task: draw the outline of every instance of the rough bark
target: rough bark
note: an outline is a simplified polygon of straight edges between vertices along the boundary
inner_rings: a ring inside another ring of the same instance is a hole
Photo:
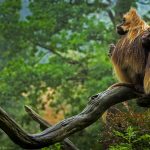
[[[63,140],[68,137],[72,134],[81,130],[87,127],[93,123],[99,118],[100,118],[105,111],[110,107],[118,103],[135,98],[139,97],[135,91],[130,88],[124,87],[118,87],[113,89],[109,89],[96,95],[91,97],[87,105],[83,111],[77,115],[71,117],[63,120],[61,121],[57,124],[53,126],[48,128],[42,132],[37,134],[29,134],[22,129],[1,107],[0,110],[0,127],[9,137],[13,142],[19,145],[23,148],[28,149],[34,149],[46,147],[55,143]]]
[[[35,122],[39,123],[41,130],[44,130],[52,126],[52,125],[47,122],[47,121],[40,117],[40,115],[39,115],[33,110],[29,107],[27,106],[25,106],[25,109],[28,114]],[[65,150],[80,150],[71,142],[73,141],[71,141],[67,138],[65,139],[61,142],[60,141],[61,147],[62,149]]]

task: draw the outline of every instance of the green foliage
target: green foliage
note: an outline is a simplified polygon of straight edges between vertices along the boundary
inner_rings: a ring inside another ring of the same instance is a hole
[[[58,143],[57,143],[52,146],[46,148],[42,148],[42,150],[61,150],[61,145]]]
[[[122,150],[141,150],[139,149],[147,150],[150,146],[150,134],[146,134],[142,135],[138,134],[139,132],[135,130],[134,129],[134,128],[130,126],[126,129],[125,133],[122,133],[118,131],[114,131],[115,136],[117,136],[123,139],[124,141],[124,142],[119,144],[119,143],[113,146],[110,146],[109,150],[119,150],[117,149]]]
[[[108,2],[93,0],[95,1],[71,0],[36,0],[32,1],[10,0],[3,0],[0,4],[0,94],[0,105],[28,131],[32,133],[39,131],[38,125],[33,123],[31,119],[27,116],[24,110],[24,105],[32,105],[41,115],[45,109],[45,103],[49,103],[49,108],[55,108],[56,112],[62,110],[66,118],[67,117],[79,113],[87,103],[89,96],[104,90],[115,82],[115,77],[112,76],[112,69],[111,64],[107,55],[109,44],[117,40],[114,26],[115,26],[120,16],[120,13],[124,13],[131,5],[136,5],[135,1],[127,1],[118,0],[115,2],[108,1]],[[82,132],[72,137],[72,140],[76,142],[78,147],[84,149],[89,149],[90,146],[95,150],[100,148],[101,146],[97,141],[98,137],[99,123],[83,131],[83,136],[81,137]],[[8,140],[6,135],[0,132],[0,145],[4,145],[5,149],[20,149]],[[24,14],[27,18],[23,19],[21,12],[23,5],[26,10],[24,13],[28,10],[30,15]],[[43,98],[48,89],[52,89],[53,94]],[[60,149],[59,143],[57,144],[51,149]],[[110,12],[115,16],[111,17]],[[87,141],[91,141],[87,145]],[[145,15],[148,19],[148,14]],[[61,106],[67,106],[64,108]]]
[[[137,113],[135,110],[133,111],[134,108],[129,107],[130,112],[125,112],[125,110],[123,110],[123,106],[121,107],[120,105],[120,110],[119,110],[116,108],[111,109],[108,111],[107,120],[110,122],[106,122],[106,126],[104,126],[104,128],[101,134],[100,139],[101,139],[100,143],[104,145],[105,148],[108,148],[111,144],[111,148],[124,148],[128,149],[127,148],[138,150],[142,149],[142,147],[145,147],[146,148],[150,146],[149,139],[150,128],[149,130],[150,122],[150,111],[140,112],[139,109]]]

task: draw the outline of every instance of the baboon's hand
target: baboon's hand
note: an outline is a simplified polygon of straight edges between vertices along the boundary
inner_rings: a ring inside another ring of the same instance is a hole
[[[108,56],[111,57],[114,50],[116,46],[115,47],[115,43],[114,45],[113,43],[109,45],[109,47]]]

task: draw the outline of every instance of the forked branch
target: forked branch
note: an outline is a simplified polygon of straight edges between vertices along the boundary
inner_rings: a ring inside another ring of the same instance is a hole
[[[131,89],[126,87],[119,87],[109,90],[107,90],[96,95],[91,97],[87,105],[83,111],[77,115],[71,117],[63,120],[61,121],[57,124],[44,130],[43,132],[36,134],[29,134],[22,129],[1,107],[0,110],[0,127],[9,137],[13,142],[19,145],[23,148],[28,149],[36,149],[46,147],[53,144],[57,142],[59,142],[68,137],[72,134],[81,130],[87,127],[93,123],[99,118],[100,118],[103,113],[110,107],[118,103],[122,102],[126,100],[130,100],[138,97],[134,90]]]
[[[52,125],[47,122],[47,121],[42,118],[34,111],[29,107],[27,106],[25,106],[25,109],[28,114],[35,122],[39,123],[41,129],[44,130],[52,126]],[[64,150],[80,150],[67,138],[65,139],[64,140],[60,142],[61,146],[63,149]]]

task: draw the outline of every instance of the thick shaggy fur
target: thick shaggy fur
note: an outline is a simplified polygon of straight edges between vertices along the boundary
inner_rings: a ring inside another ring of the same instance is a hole
[[[150,48],[144,48],[142,44],[142,37],[145,33],[150,27],[139,17],[135,9],[131,8],[130,11],[123,16],[124,20],[124,22],[118,27],[124,32],[121,32],[125,34],[121,36],[121,37],[112,53],[111,59],[114,67],[115,72],[118,78],[121,82],[134,84],[135,86],[140,87],[138,86],[143,87],[146,94],[150,94],[150,53],[149,55]]]

